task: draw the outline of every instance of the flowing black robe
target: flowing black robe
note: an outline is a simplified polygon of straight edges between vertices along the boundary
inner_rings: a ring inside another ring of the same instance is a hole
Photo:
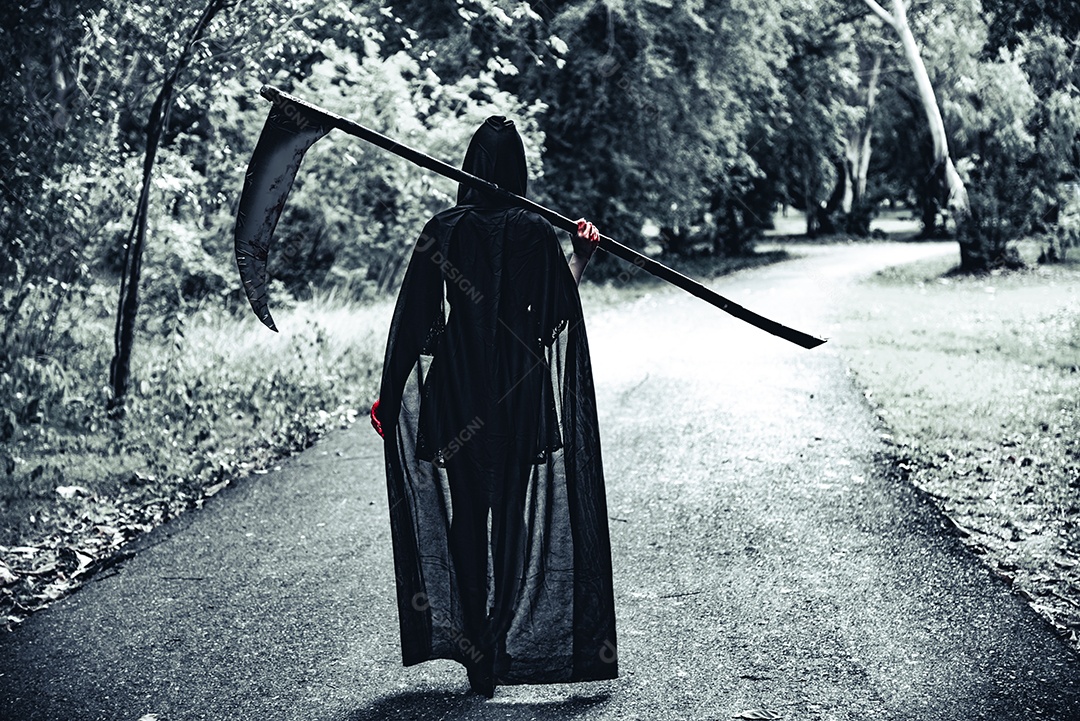
[[[588,346],[577,289],[552,226],[545,219],[461,188],[458,205],[431,218],[417,242],[398,297],[387,346],[378,413],[383,424],[403,660],[406,666],[441,657],[488,669],[499,684],[563,682],[608,679],[618,676],[610,554],[598,426]],[[492,118],[473,136],[463,169],[524,195],[524,155],[516,129],[502,118]]]

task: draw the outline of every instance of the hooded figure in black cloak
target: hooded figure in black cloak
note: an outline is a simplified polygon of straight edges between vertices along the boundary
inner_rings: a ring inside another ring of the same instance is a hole
[[[371,420],[384,439],[403,661],[406,666],[437,658],[457,660],[466,666],[472,688],[490,698],[495,684],[548,683],[611,679],[617,676],[612,572],[596,408],[588,345],[576,283],[600,235],[582,219],[569,266],[551,224],[544,218],[462,185],[455,206],[436,215],[426,224],[414,250],[400,290],[388,338],[380,396]],[[528,178],[523,144],[511,120],[491,117],[473,135],[462,169],[524,197]]]

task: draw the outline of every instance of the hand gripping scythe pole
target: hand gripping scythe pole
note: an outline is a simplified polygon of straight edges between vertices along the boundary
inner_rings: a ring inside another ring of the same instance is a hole
[[[270,241],[299,166],[307,149],[331,130],[336,128],[398,155],[414,163],[467,186],[493,194],[509,204],[527,209],[545,218],[554,226],[574,234],[577,230],[576,222],[567,217],[396,141],[357,123],[270,86],[263,86],[261,93],[272,106],[250,162],[239,206],[235,234],[235,254],[244,289],[256,316],[272,330],[277,330],[269,311],[267,295],[267,260]],[[737,318],[807,349],[821,345],[824,340],[785,326],[742,307],[701,284],[605,235],[600,235],[600,248],[700,298]]]

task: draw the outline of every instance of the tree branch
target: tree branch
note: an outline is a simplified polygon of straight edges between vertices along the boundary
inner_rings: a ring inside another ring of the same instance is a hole
[[[867,16],[869,14],[865,9],[861,11],[853,11],[845,15],[838,17],[834,22],[836,26],[849,24],[859,20]]]
[[[896,21],[892,15],[886,10],[875,0],[864,0],[864,1],[876,15],[889,25],[895,28],[896,26]]]

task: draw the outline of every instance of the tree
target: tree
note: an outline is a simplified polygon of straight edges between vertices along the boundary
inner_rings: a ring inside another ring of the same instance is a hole
[[[932,142],[933,162],[931,174],[940,189],[941,199],[954,215],[961,246],[961,267],[965,270],[977,270],[982,263],[983,254],[979,252],[979,238],[970,236],[965,227],[970,215],[970,207],[967,190],[950,156],[948,140],[942,116],[934,90],[907,18],[907,6],[905,0],[891,0],[891,13],[874,0],[864,0],[874,14],[895,31],[900,40],[904,56],[911,70]]]
[[[1041,260],[1052,262],[1063,260],[1068,249],[1080,243],[1080,208],[1076,196],[1076,182],[1080,177],[1080,68],[1077,63],[1080,52],[1080,43],[1069,41],[1044,27],[1021,37],[1017,47],[1018,56],[1037,100],[1028,122],[1034,144],[1031,166],[1036,172],[1033,181],[1035,200],[1032,208],[1034,229],[1044,234],[1047,243]]]
[[[141,275],[142,259],[146,236],[152,175],[158,151],[172,106],[178,80],[189,64],[194,50],[201,41],[215,16],[229,4],[228,0],[209,0],[191,31],[172,70],[165,79],[151,109],[146,132],[146,146],[142,184],[134,218],[124,246],[124,268],[121,281],[114,342],[115,353],[110,368],[110,382],[113,394],[112,405],[115,409],[123,406],[130,379],[130,363],[138,304],[138,288]]]
[[[1039,178],[1045,171],[1034,163],[1036,144],[1031,128],[1038,99],[1022,66],[1019,53],[1003,49],[994,61],[980,61],[973,68],[969,93],[958,93],[951,112],[963,121],[957,123],[956,142],[964,152],[957,168],[971,183],[971,215],[966,228],[969,237],[979,241],[960,245],[964,254],[961,269],[980,271],[997,267],[1019,267],[1022,263],[1010,243],[1032,231],[1038,218],[1045,209],[1045,202],[1038,197]]]
[[[1074,41],[1080,33],[1080,4],[1073,0],[982,0],[982,7],[989,21],[986,55],[993,58],[1001,48],[1015,49],[1026,37],[1049,34]]]
[[[876,47],[859,53],[860,68],[858,94],[854,101],[862,110],[857,120],[852,123],[846,134],[843,157],[838,167],[838,181],[834,196],[838,201],[839,209],[843,216],[843,231],[860,236],[868,236],[870,232],[871,208],[867,193],[868,177],[870,166],[875,111],[882,60],[882,51]]]
[[[861,79],[855,35],[851,23],[843,20],[840,7],[828,5],[812,18],[795,15],[788,20],[785,29],[789,50],[786,64],[779,76],[785,90],[784,119],[766,168],[781,181],[786,201],[806,213],[807,235],[837,232],[846,188],[845,157],[850,134],[855,131],[866,114],[859,106]]]
[[[771,143],[770,121],[783,113],[783,89],[775,79],[788,54],[783,21],[774,7],[752,1],[665,3],[631,1],[568,3],[555,19],[554,29],[568,46],[564,68],[550,71],[543,97],[550,107],[544,118],[548,174],[544,184],[556,207],[581,207],[621,238],[641,244],[642,222],[650,221],[661,228],[660,245],[670,252],[725,254],[743,252],[756,231],[769,222],[774,193],[756,158]]]
[[[80,185],[98,159],[83,150],[89,135],[71,121],[84,105],[86,89],[94,85],[93,77],[74,77],[85,61],[79,39],[84,32],[82,18],[93,2],[29,2],[25,0],[0,6],[0,224],[0,373],[20,355],[37,355],[45,345],[49,332],[42,332],[40,325],[51,327],[59,303],[75,281],[85,274],[82,252],[89,236],[99,229],[98,218],[86,208],[88,196],[106,194],[109,190]],[[54,178],[67,174],[69,181],[62,187]],[[66,167],[77,154],[81,167]]]

